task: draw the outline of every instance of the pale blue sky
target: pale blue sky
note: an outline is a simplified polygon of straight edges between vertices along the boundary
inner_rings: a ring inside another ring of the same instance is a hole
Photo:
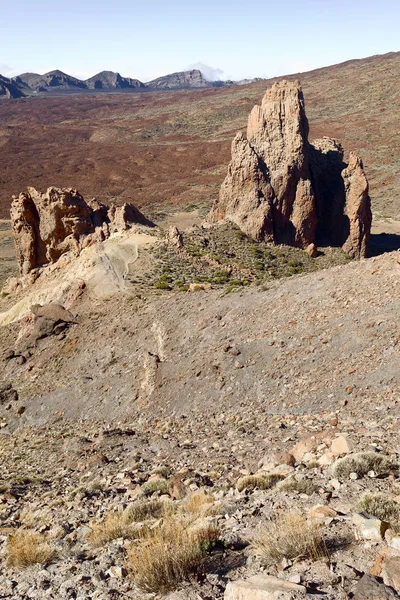
[[[267,77],[312,69],[352,59],[399,50],[400,30],[400,0],[288,0],[284,1],[256,0],[205,0],[201,2],[158,0],[50,0],[0,0],[0,74],[10,76],[27,71],[42,73],[57,68],[84,79],[104,69],[118,71],[125,76],[136,77],[144,81],[201,63],[220,71],[220,78]],[[215,79],[219,72],[211,72]]]

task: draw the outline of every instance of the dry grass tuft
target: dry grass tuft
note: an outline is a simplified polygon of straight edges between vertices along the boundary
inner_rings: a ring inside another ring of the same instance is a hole
[[[306,520],[306,518],[299,514],[294,512],[282,512],[274,520],[267,523],[259,532],[256,537],[252,540],[251,545],[256,555],[260,556],[267,564],[275,564],[285,558],[290,559],[309,558],[313,560],[317,560],[327,556],[327,550],[318,526]]]
[[[136,539],[142,532],[143,526],[138,524],[153,519],[167,518],[175,512],[176,508],[172,501],[156,499],[149,499],[135,501],[125,509],[111,512],[107,514],[103,520],[93,522],[91,526],[91,532],[89,535],[89,539],[93,545],[98,546],[104,545],[108,542],[118,538],[131,539]]]
[[[201,491],[202,492],[196,492],[194,493],[186,499],[182,506],[182,512],[189,515],[198,516],[210,516],[215,515],[220,513],[220,505],[216,505],[215,501],[213,496]]]
[[[161,527],[151,530],[144,530],[140,536],[140,542],[132,546],[128,553],[128,559],[132,576],[136,584],[141,590],[151,593],[164,593],[174,589],[181,582],[188,579],[192,575],[200,574],[204,568],[207,552],[217,541],[219,537],[219,528],[212,524],[205,524],[190,528],[190,521],[181,518],[171,517],[165,519]]]
[[[48,543],[43,535],[24,529],[20,529],[14,534],[9,536],[7,548],[7,557],[9,565],[21,568],[25,568],[34,564],[47,564],[54,558],[56,553],[54,548]]]
[[[337,460],[332,466],[332,476],[344,479],[348,478],[351,473],[356,473],[360,476],[365,475],[370,471],[374,471],[375,475],[381,475],[390,473],[398,468],[394,461],[391,457],[372,452],[359,452],[361,453],[350,454]]]
[[[360,512],[364,512],[390,524],[398,525],[400,521],[400,504],[391,499],[389,496],[383,493],[365,493],[360,499],[357,505],[357,510]]]
[[[253,489],[257,488],[261,490],[267,490],[273,487],[280,481],[285,478],[283,475],[272,473],[268,474],[257,474],[245,476],[240,478],[237,482],[236,486],[239,492],[240,492],[246,489]]]

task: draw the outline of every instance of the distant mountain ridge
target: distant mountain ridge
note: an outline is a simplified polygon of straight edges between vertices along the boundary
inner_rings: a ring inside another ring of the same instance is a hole
[[[0,75],[0,97],[11,98],[20,98],[34,94],[58,92],[64,92],[83,93],[95,90],[102,91],[111,91],[115,90],[128,91],[140,91],[190,89],[236,85],[234,81],[208,81],[199,69],[172,73],[145,83],[137,79],[122,76],[117,72],[103,71],[86,80],[81,80],[58,70],[51,71],[42,75],[35,73],[24,73],[9,79]],[[249,83],[254,80],[245,80]]]

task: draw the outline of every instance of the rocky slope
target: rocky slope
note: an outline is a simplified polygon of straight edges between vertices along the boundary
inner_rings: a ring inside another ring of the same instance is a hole
[[[217,290],[180,293],[166,291],[140,292],[134,283],[103,297],[88,285],[72,296],[61,284],[92,248],[88,247],[78,256],[51,266],[33,284],[25,319],[0,328],[3,357],[3,383],[1,387],[1,512],[4,525],[0,532],[1,594],[6,598],[70,598],[74,596],[97,600],[152,597],[137,586],[127,560],[132,548],[139,552],[141,540],[131,541],[132,527],[161,527],[163,521],[155,512],[145,524],[139,515],[116,531],[110,530],[107,519],[128,507],[133,516],[152,498],[169,498],[181,519],[191,509],[191,520],[201,524],[205,518],[218,527],[221,543],[209,549],[201,575],[177,584],[169,599],[237,599],[229,583],[266,573],[304,587],[318,599],[372,598],[373,586],[385,597],[396,598],[396,568],[391,563],[398,555],[395,521],[386,536],[380,521],[357,517],[359,500],[365,492],[381,494],[396,507],[399,493],[398,455],[399,341],[400,256],[398,252],[268,284],[268,289],[251,288],[227,294]],[[278,515],[294,509],[309,520],[317,519],[327,548],[320,556],[283,558],[266,564],[252,544],[258,531]],[[10,534],[35,532],[55,550],[48,562],[22,569],[9,563]],[[104,241],[109,256],[135,232],[129,231]],[[45,302],[49,289],[70,311],[51,306],[31,306]],[[337,457],[356,454],[348,468],[332,466]],[[263,476],[275,473],[271,489],[262,489]],[[14,304],[22,293],[2,298],[3,306]],[[95,541],[96,522],[107,534]],[[281,596],[293,600],[302,590]],[[368,460],[357,458],[359,452],[367,452]],[[104,275],[112,263],[103,261]],[[245,598],[254,598],[254,588]]]

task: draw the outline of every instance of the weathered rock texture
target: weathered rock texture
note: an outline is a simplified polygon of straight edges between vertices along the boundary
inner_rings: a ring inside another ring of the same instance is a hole
[[[74,189],[59,189],[52,187],[43,194],[31,188],[17,197],[13,197],[11,208],[11,218],[17,257],[21,274],[25,275],[34,269],[56,261],[65,252],[72,251],[77,255],[88,244],[106,239],[111,233],[128,229],[134,224],[153,225],[131,204],[107,207],[96,200],[87,201]]]
[[[343,163],[343,150],[336,141],[328,138],[317,140],[312,145],[308,141],[308,122],[305,112],[303,95],[298,82],[281,81],[275,84],[266,92],[261,105],[253,108],[248,118],[247,137],[238,132],[232,143],[232,157],[227,176],[221,187],[219,198],[210,211],[206,221],[214,223],[227,218],[235,223],[247,234],[257,240],[293,245],[304,248],[313,243],[322,243],[342,246],[349,255],[359,258],[366,255],[372,217],[368,192],[368,184],[361,161],[356,155],[350,154],[349,164]]]

